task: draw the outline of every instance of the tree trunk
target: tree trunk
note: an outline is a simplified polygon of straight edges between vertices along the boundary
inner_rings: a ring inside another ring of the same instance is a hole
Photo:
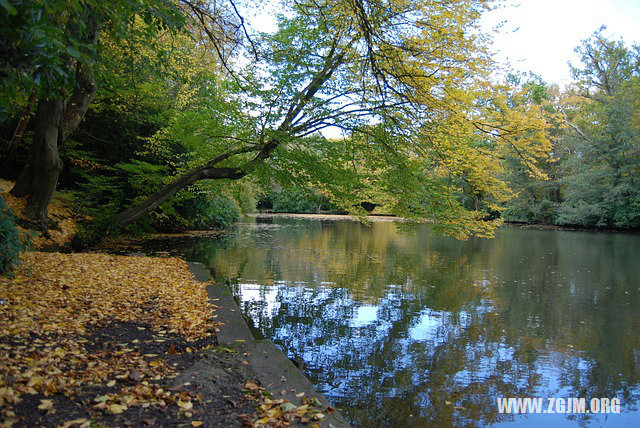
[[[84,116],[96,91],[95,82],[83,64],[78,64],[76,70],[76,87],[68,102],[65,103],[62,97],[54,100],[47,100],[39,101],[35,118],[35,132],[30,155],[18,178],[17,182],[11,192],[16,197],[29,196],[24,213],[31,219],[37,222],[47,222],[48,206],[53,196],[62,166],[58,152],[58,148],[76,128]]]
[[[78,64],[76,68],[76,87],[71,97],[65,106],[60,128],[59,139],[61,143],[65,141],[77,127],[84,117],[96,91],[96,84],[94,78],[89,72],[84,64]]]
[[[17,197],[28,196],[27,205],[24,212],[27,217],[38,222],[47,222],[48,207],[56,187],[59,174],[62,168],[62,163],[58,154],[58,146],[59,130],[63,112],[63,101],[59,99],[49,99],[39,101],[35,118],[35,132],[30,155],[11,193]]]

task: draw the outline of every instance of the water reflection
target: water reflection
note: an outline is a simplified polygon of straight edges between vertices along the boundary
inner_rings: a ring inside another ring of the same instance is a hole
[[[632,235],[503,228],[494,240],[473,239],[463,242],[433,235],[426,226],[401,234],[393,223],[373,223],[369,228],[350,221],[297,220],[280,218],[268,223],[244,224],[218,241],[201,242],[186,250],[191,258],[207,262],[219,280],[229,280],[256,327],[294,357],[304,360],[304,370],[319,390],[338,406],[349,420],[360,426],[417,426],[482,425],[514,422],[518,425],[636,425],[640,424],[639,400],[640,356],[640,318],[636,314],[640,301],[640,237]],[[499,414],[495,403],[498,396],[571,397],[619,397],[623,405],[621,415],[543,415],[511,416]]]

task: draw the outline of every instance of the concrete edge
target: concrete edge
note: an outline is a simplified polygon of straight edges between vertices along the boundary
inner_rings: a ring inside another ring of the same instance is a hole
[[[324,395],[318,393],[308,379],[271,340],[256,340],[252,334],[229,288],[225,285],[211,283],[207,288],[207,293],[212,304],[216,306],[216,314],[219,320],[224,321],[217,334],[219,344],[225,346],[236,346],[241,348],[245,354],[250,367],[262,386],[271,393],[274,399],[285,399],[297,406],[301,405],[304,398],[316,398],[325,408],[331,405]],[[325,413],[325,417],[319,424],[324,427],[351,427],[337,410],[332,413]],[[207,269],[203,264],[196,262],[187,262],[190,270],[197,281],[204,282],[211,282],[211,278]],[[292,424],[293,427],[304,427],[306,425]]]

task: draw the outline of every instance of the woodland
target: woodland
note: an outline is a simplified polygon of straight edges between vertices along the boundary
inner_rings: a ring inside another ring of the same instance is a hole
[[[604,37],[602,27],[576,48],[582,62],[572,67],[574,82],[563,89],[533,76],[501,72],[492,60],[490,38],[479,29],[479,17],[495,5],[483,0],[441,1],[297,1],[281,5],[276,32],[260,32],[247,25],[244,13],[248,5],[227,1],[2,1],[0,120],[3,178],[17,180],[10,193],[28,200],[24,213],[34,223],[46,223],[48,206],[55,192],[92,220],[79,235],[89,240],[124,229],[142,231],[224,226],[260,205],[283,211],[310,211],[319,207],[363,217],[366,205],[382,212],[431,223],[440,232],[462,238],[472,235],[488,235],[502,221],[615,228],[637,228],[640,223],[639,148],[639,81],[640,47]],[[340,130],[340,137],[326,137],[326,129]]]

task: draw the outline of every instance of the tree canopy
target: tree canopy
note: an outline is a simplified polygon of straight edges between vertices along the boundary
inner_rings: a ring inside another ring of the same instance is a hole
[[[383,204],[392,212],[408,218],[431,221],[444,231],[462,237],[470,233],[487,233],[495,224],[488,213],[509,196],[509,190],[497,175],[502,169],[501,158],[514,151],[532,174],[537,174],[537,157],[544,157],[548,144],[545,121],[534,104],[513,102],[520,96],[517,89],[494,85],[489,81],[492,67],[485,41],[476,24],[487,5],[483,2],[461,2],[455,5],[419,1],[413,2],[298,2],[279,17],[277,32],[253,35],[242,65],[230,70],[223,84],[213,84],[205,79],[197,90],[209,93],[194,98],[158,137],[167,141],[192,141],[201,147],[204,139],[209,156],[196,156],[193,167],[145,201],[118,216],[120,223],[130,222],[168,199],[174,192],[203,178],[241,178],[247,175],[313,187],[351,214],[362,214],[359,204],[365,200]],[[233,101],[233,118],[226,127],[223,120],[206,120],[220,113],[220,104],[212,105],[209,101],[217,97]],[[341,128],[344,138],[326,138],[319,132],[328,128]],[[463,194],[478,203],[465,204]]]

